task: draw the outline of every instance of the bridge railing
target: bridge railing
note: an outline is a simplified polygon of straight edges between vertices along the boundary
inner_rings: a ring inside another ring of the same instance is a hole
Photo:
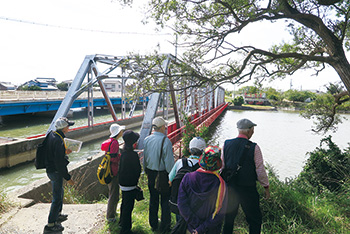
[[[193,117],[195,118],[190,123],[197,127],[204,126],[209,127],[220,114],[225,110],[228,105],[228,103],[224,103],[219,106],[218,107],[207,112],[198,117],[196,113]],[[176,160],[177,159],[182,157],[182,148],[184,147],[182,141],[183,134],[185,131],[185,126],[182,127],[178,129],[172,125],[176,125],[176,123],[174,123],[168,126],[168,137],[172,143],[173,145],[173,149]],[[172,130],[175,128],[177,130]],[[169,128],[170,130],[171,128],[170,133],[169,132]]]
[[[65,91],[0,91],[0,101],[13,101],[34,100],[62,100],[65,96],[67,92]],[[118,92],[108,92],[109,97],[120,97],[122,93]],[[94,98],[104,98],[102,92],[94,92],[93,94]],[[87,99],[88,97],[88,93],[84,92],[76,99]]]

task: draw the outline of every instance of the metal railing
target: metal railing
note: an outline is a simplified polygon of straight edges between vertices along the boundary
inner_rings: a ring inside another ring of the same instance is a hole
[[[67,92],[65,91],[0,91],[0,101],[14,101],[33,100],[63,100]],[[110,92],[108,93],[110,97],[121,97],[121,92]],[[88,93],[84,92],[76,99],[87,99],[88,97]],[[103,94],[100,92],[94,92],[94,94],[93,94],[95,98],[104,98]]]
[[[204,113],[200,116],[198,118],[198,114],[193,115],[194,119],[190,123],[198,128],[202,126],[204,126],[209,127],[215,120],[225,109],[228,105],[228,103],[224,103],[226,104],[222,104],[216,108],[211,110],[208,112]],[[173,145],[173,149],[175,158],[181,158],[182,156],[182,147],[183,149],[182,140],[183,134],[185,131],[185,126],[175,130],[173,130],[174,128],[175,127],[171,125],[176,125],[176,123],[173,124],[168,126],[168,138],[169,138]]]

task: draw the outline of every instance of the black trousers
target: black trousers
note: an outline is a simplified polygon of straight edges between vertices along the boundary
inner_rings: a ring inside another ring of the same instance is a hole
[[[160,230],[163,231],[169,230],[171,225],[171,215],[169,203],[170,195],[170,189],[168,193],[160,193],[154,188],[155,186],[155,179],[157,175],[157,171],[146,169],[146,171],[148,178],[148,186],[150,194],[149,213],[149,223],[153,230],[158,228],[158,216],[159,204],[159,200],[160,198],[161,212],[161,223]]]
[[[234,222],[235,217],[237,216],[239,206],[240,204],[244,213],[245,213],[246,219],[249,225],[249,234],[257,234],[261,232],[262,217],[259,204],[259,195],[255,186],[243,187],[245,186],[228,185],[228,204],[226,213],[225,218],[223,233],[226,234],[232,234],[233,230]]]
[[[136,194],[137,190],[135,188],[134,190],[128,191],[122,191],[122,198],[121,211],[120,218],[121,234],[128,233],[129,233],[132,227],[132,213],[134,206]]]

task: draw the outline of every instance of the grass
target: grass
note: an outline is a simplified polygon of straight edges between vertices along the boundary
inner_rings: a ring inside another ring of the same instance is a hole
[[[5,192],[1,191],[0,192],[0,218],[1,218],[3,213],[7,212],[12,206],[12,205],[9,201],[7,197]]]
[[[322,234],[335,233],[349,233],[350,229],[350,195],[349,190],[339,194],[328,193],[320,195],[304,192],[306,191],[293,181],[281,182],[274,173],[272,168],[269,168],[269,174],[271,198],[267,201],[261,197],[260,205],[263,216],[263,220],[262,233],[270,234],[281,233],[318,233]],[[140,179],[140,185],[144,191],[145,200],[136,202],[132,218],[133,222],[132,231],[139,234],[151,234],[152,232],[148,222],[148,211],[149,193],[147,187],[147,180],[146,175],[142,175]],[[245,219],[244,213],[240,209],[235,221],[234,234],[244,234],[250,232]],[[119,233],[119,228],[117,223],[108,224],[107,221],[104,226],[97,232],[98,234],[113,233]],[[172,217],[172,225],[176,224],[174,214]],[[263,189],[258,185],[260,195],[263,194]]]
[[[143,173],[139,181],[139,185],[143,190],[144,195],[145,199],[141,201],[135,201],[135,204],[132,215],[132,231],[137,234],[144,234],[161,233],[159,232],[154,232],[152,231],[148,221],[149,199],[149,193],[147,183],[147,176]],[[97,234],[114,233],[119,233],[120,229],[118,225],[118,220],[114,223],[110,223],[106,222],[104,226],[97,232]],[[175,216],[176,215],[172,214],[172,225],[175,225]],[[118,210],[117,213],[120,214],[120,210]],[[120,205],[121,204],[121,200],[120,199],[119,204]],[[159,212],[159,218],[160,216],[161,212],[160,214]],[[107,203],[107,200],[104,202]]]
[[[273,106],[265,106],[255,105],[243,104],[242,106],[246,107],[250,107],[256,109],[262,110],[266,110],[275,109],[275,107]]]

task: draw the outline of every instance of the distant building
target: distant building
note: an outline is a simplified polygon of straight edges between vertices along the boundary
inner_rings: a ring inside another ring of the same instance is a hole
[[[59,89],[56,86],[56,82],[55,78],[37,78],[33,80],[31,80],[27,82],[20,86],[26,86],[30,87],[32,86],[36,86],[40,87],[43,91],[55,91]]]
[[[0,82],[0,90],[15,90],[16,88],[17,87],[9,82]]]
[[[116,79],[105,79],[103,82],[105,86],[107,92],[121,92],[122,88],[122,85],[120,81]]]

